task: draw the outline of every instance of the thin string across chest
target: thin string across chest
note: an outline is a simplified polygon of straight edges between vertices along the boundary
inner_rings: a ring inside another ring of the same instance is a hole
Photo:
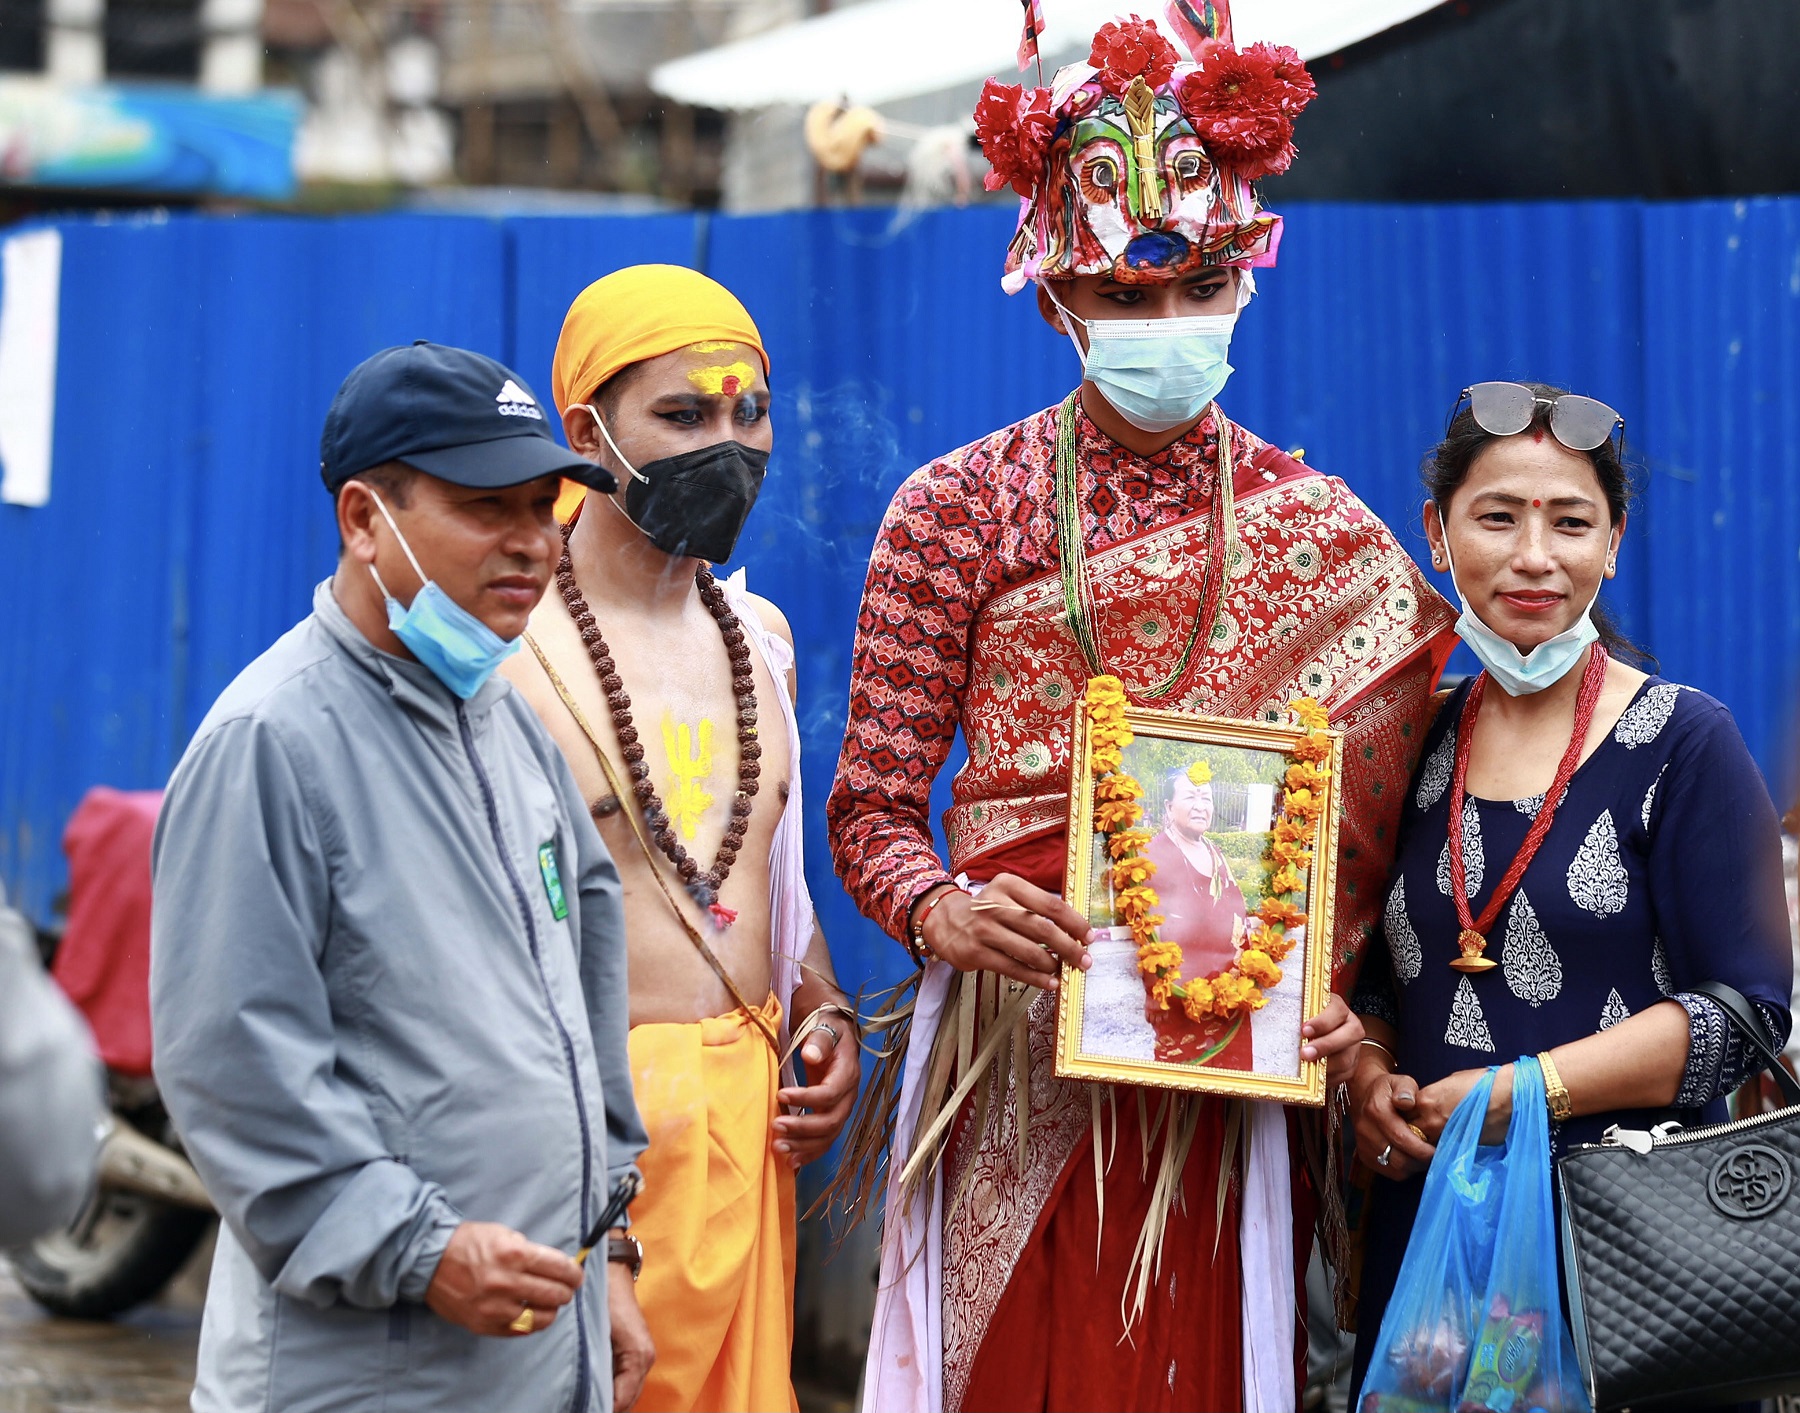
[[[1055,457],[1055,486],[1060,578],[1067,621],[1091,676],[1119,675],[1107,665],[1095,627],[1097,615],[1082,521],[1076,407],[1079,390],[1069,395],[1058,409]],[[1185,697],[1199,664],[1202,645],[1210,641],[1220,608],[1231,552],[1237,541],[1233,487],[1232,426],[1215,403],[1209,407],[1217,435],[1217,481],[1209,508],[1206,566],[1200,605],[1172,672],[1160,682],[1140,689],[1125,683],[1128,694],[1140,703]]]
[[[1461,930],[1458,939],[1459,955],[1448,964],[1461,972],[1483,972],[1498,964],[1484,955],[1489,931],[1520,882],[1548,833],[1578,765],[1604,686],[1608,655],[1601,643],[1593,644],[1577,695],[1572,733],[1553,780],[1520,848],[1478,918],[1472,918],[1466,882],[1462,823],[1466,798],[1466,782],[1475,727],[1489,676],[1483,671],[1469,689],[1457,726],[1458,734],[1449,805],[1448,846],[1451,892]]]
[[[699,597],[719,626],[731,665],[739,752],[739,781],[731,803],[728,824],[711,868],[703,870],[678,839],[673,820],[656,792],[632,713],[632,703],[604,637],[576,581],[568,545],[571,525],[563,530],[564,546],[556,573],[559,591],[586,649],[606,700],[636,801],[657,848],[670,860],[687,892],[721,929],[735,921],[735,913],[719,904],[719,894],[742,848],[761,774],[754,675],[747,636],[710,569],[702,565],[695,576]]]

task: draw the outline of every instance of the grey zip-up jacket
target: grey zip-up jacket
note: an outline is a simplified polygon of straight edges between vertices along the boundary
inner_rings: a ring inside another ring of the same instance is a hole
[[[526,1338],[481,1338],[439,1319],[421,1301],[454,1227],[463,1220],[498,1221],[570,1254],[647,1143],[630,1088],[626,954],[618,877],[560,753],[530,708],[497,676],[463,704],[421,665],[378,652],[346,618],[326,581],[315,591],[313,613],[250,665],[212,706],[168,787],[156,837],[151,981],[156,1077],[181,1137],[224,1218],[204,1316],[194,1408],[199,1413],[456,1410],[528,1413],[610,1409],[611,1361],[603,1266],[548,1330]]]

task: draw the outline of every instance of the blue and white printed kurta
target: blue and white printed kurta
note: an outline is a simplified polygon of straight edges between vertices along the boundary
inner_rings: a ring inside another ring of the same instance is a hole
[[[1654,677],[1645,682],[1608,736],[1576,772],[1542,846],[1489,933],[1490,972],[1466,975],[1451,968],[1460,927],[1451,893],[1448,839],[1452,771],[1467,682],[1454,692],[1435,719],[1406,802],[1384,916],[1385,946],[1372,945],[1352,1006],[1397,1026],[1398,1070],[1426,1085],[1459,1070],[1505,1063],[1604,1030],[1667,998],[1689,1011],[1693,1045],[1674,1109],[1591,1114],[1552,1127],[1553,1152],[1597,1139],[1611,1123],[1641,1128],[1672,1119],[1690,1125],[1724,1119],[1723,1095],[1744,1078],[1747,1057],[1715,1003],[1683,990],[1707,979],[1726,982],[1750,997],[1783,1041],[1788,1032],[1792,964],[1781,873],[1779,825],[1768,791],[1726,707],[1702,692]],[[1478,917],[1544,803],[1542,796],[1514,801],[1467,800],[1460,824],[1471,912]],[[1373,1191],[1359,1326],[1372,1341],[1406,1245],[1423,1177],[1397,1184],[1377,1179]]]

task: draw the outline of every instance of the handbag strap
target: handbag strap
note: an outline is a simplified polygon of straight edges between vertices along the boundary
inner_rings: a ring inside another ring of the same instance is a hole
[[[1704,995],[1721,1006],[1762,1063],[1761,1068],[1771,1071],[1788,1105],[1800,1105],[1800,1083],[1785,1069],[1762,1021],[1746,998],[1734,988],[1722,982],[1709,981],[1696,984],[1688,988],[1694,993]]]

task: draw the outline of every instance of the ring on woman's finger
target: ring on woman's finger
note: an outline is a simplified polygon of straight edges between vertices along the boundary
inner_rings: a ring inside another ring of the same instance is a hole
[[[1392,1150],[1392,1145],[1390,1142],[1375,1159],[1376,1165],[1385,1168],[1390,1165]]]
[[[521,1334],[530,1334],[534,1332],[535,1324],[535,1313],[529,1303],[525,1302],[522,1306],[521,1313],[507,1326],[511,1331]]]
[[[1410,1122],[1407,1126],[1410,1131],[1422,1141],[1429,1143],[1427,1136],[1420,1126]]]

